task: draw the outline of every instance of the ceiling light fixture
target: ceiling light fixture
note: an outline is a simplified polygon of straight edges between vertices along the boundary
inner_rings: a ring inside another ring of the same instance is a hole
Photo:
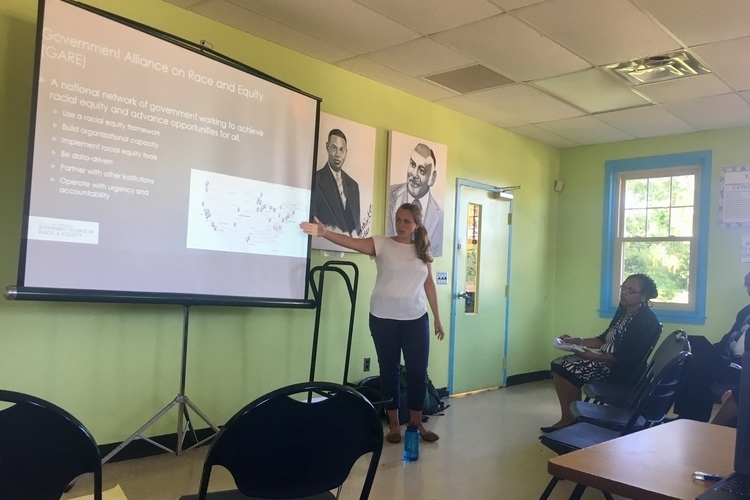
[[[617,64],[612,64],[605,68],[625,79],[632,84],[636,85],[659,82],[692,76],[712,72],[686,51],[681,51],[663,55],[653,56]]]

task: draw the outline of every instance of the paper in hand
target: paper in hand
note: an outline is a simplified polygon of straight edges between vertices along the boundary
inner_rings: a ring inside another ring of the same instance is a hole
[[[557,349],[565,351],[569,351],[582,352],[587,349],[583,346],[572,344],[565,343],[562,339],[556,337],[553,341],[553,347]]]

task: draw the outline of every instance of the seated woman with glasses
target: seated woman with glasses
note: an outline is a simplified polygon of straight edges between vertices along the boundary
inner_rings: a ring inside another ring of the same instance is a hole
[[[650,307],[650,300],[658,296],[657,287],[651,278],[643,274],[635,274],[628,277],[620,287],[620,303],[616,313],[607,330],[597,337],[587,338],[563,335],[559,338],[565,343],[582,346],[585,350],[557,358],[551,362],[552,378],[561,409],[561,419],[551,426],[540,428],[544,432],[550,432],[574,423],[575,419],[570,412],[570,405],[573,401],[581,399],[581,388],[586,382],[605,380],[615,383],[626,383],[633,375],[648,352],[659,331],[659,322]],[[597,353],[589,349],[598,349]]]

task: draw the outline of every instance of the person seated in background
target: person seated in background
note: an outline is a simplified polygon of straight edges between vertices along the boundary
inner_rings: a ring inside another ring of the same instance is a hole
[[[570,412],[570,406],[573,401],[581,399],[581,387],[589,381],[607,380],[613,383],[626,383],[634,374],[647,354],[659,331],[659,322],[650,307],[650,300],[659,296],[656,285],[651,278],[643,274],[635,274],[628,277],[620,287],[620,304],[607,330],[597,337],[591,338],[574,338],[564,334],[560,339],[567,344],[575,344],[588,348],[581,352],[557,358],[551,362],[552,378],[561,409],[561,418],[552,426],[540,428],[544,432],[550,432],[574,423],[574,418]],[[597,348],[599,352],[588,350]]]
[[[722,406],[711,422],[712,424],[730,427],[736,427],[738,413],[739,411],[739,390],[733,389],[724,393],[721,398]]]
[[[738,419],[740,399],[742,391],[741,384],[735,386],[730,390],[725,392],[721,398],[721,407],[711,422],[712,424],[732,427],[736,427]],[[746,352],[750,352],[750,336],[744,335],[744,348]],[[745,388],[746,393],[750,388]]]
[[[692,337],[691,342],[693,356],[686,366],[681,386],[675,400],[674,412],[680,418],[708,422],[711,416],[715,397],[711,389],[712,384],[739,384],[740,372],[735,365],[741,365],[742,355],[745,349],[745,335],[750,326],[750,304],[740,310],[731,329],[722,338],[718,343],[711,345],[704,339],[700,337]],[[750,295],[750,272],[744,278],[744,285]],[[705,346],[698,339],[703,339]]]

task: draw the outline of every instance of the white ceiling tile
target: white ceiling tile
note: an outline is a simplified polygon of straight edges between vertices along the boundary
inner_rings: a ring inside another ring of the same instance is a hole
[[[584,71],[533,82],[533,84],[589,112],[593,113],[649,104],[648,101],[635,93],[625,83],[621,83],[612,76],[607,74],[602,70],[594,68]]]
[[[596,118],[637,138],[643,138],[695,132],[696,129],[659,106],[653,105],[643,107],[598,114]]]
[[[485,0],[380,0],[355,0],[425,35],[438,32],[498,14],[503,10]]]
[[[633,137],[591,116],[580,117],[538,124],[538,126],[555,134],[584,145],[613,142],[633,139]]]
[[[546,0],[490,0],[504,9],[509,11],[537,3],[539,3]]]
[[[739,92],[739,95],[744,98],[744,99],[750,103],[750,91],[742,91],[744,92]]]
[[[442,87],[419,78],[415,78],[402,73],[359,56],[357,57],[336,63],[336,65],[340,67],[411,94],[429,100],[434,100],[457,95],[456,93]]]
[[[583,112],[559,100],[525,84],[517,84],[468,94],[467,97],[478,103],[498,110],[509,115],[514,116],[527,123],[535,123],[562,119],[583,115]]]
[[[750,61],[747,56],[750,52],[750,37],[747,37],[695,47],[691,50],[699,57],[713,70],[724,79],[736,90],[750,90]],[[749,27],[750,20],[746,20]]]
[[[746,0],[682,0],[676,1],[654,0],[635,0],[643,7],[660,23],[688,46],[692,46],[750,35],[750,3]]]
[[[320,4],[306,0],[232,0],[232,2],[320,39],[358,54],[370,52],[418,38],[418,33],[375,12],[366,7],[348,0],[327,0],[324,9]]]
[[[526,137],[557,148],[565,148],[578,146],[580,144],[552,133],[534,125],[524,125],[522,126],[509,128],[510,131]]]
[[[224,0],[211,0],[189,10],[259,37],[327,62],[334,62],[353,57],[352,53],[248,10]]]
[[[750,125],[750,104],[735,94],[728,94],[717,96],[705,97],[691,100],[668,103],[662,105],[664,108],[700,130],[705,130],[738,127]]]
[[[418,76],[442,72],[471,64],[474,60],[457,52],[452,49],[426,38],[421,38],[388,48],[367,54],[364,57],[412,76]]]
[[[469,95],[462,95],[436,101],[436,103],[494,125],[504,128],[517,126],[526,124],[523,121],[504,112],[482,104],[472,100]]]
[[[733,91],[713,74],[704,74],[681,79],[674,80],[638,86],[636,90],[655,102],[662,103],[730,93]]]
[[[589,67],[590,64],[515,18],[508,15],[502,15],[433,35],[432,39],[455,48],[516,81],[524,81],[572,72]]]
[[[631,59],[664,53],[680,47],[672,38],[627,0],[553,0],[514,11],[514,15],[518,16],[570,49],[597,65],[626,61]]]

